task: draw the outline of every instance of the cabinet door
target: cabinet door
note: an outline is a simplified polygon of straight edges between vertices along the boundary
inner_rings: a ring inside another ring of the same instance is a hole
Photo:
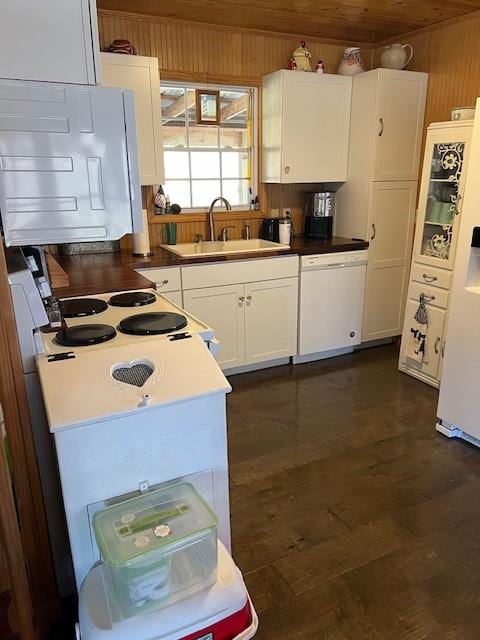
[[[220,348],[216,358],[219,365],[225,369],[232,368],[244,364],[244,312],[245,298],[244,285],[234,285],[230,286],[221,286],[184,291],[183,300],[185,310],[191,313],[214,330],[216,339],[220,342]]]
[[[425,375],[433,379],[439,379],[438,377],[441,372],[441,365],[443,346],[443,339],[445,327],[446,310],[427,305],[428,320],[426,346],[426,355],[422,362],[413,359],[408,356],[408,345],[410,337],[411,329],[414,325],[414,317],[417,311],[419,304],[418,300],[409,299],[406,308],[405,321],[403,333],[400,360],[405,366],[416,371],[421,372]]]
[[[161,122],[160,87],[158,64],[157,58],[109,53],[101,53],[102,67],[102,82],[103,86],[127,88],[133,91],[135,98],[135,113],[140,173],[140,181],[142,185],[164,184],[163,144]]]
[[[423,131],[427,78],[425,74],[382,70],[379,79],[377,111],[378,116],[374,160],[374,180],[379,181],[404,180],[417,180],[419,167],[419,160]]]
[[[165,292],[161,294],[162,296],[173,303],[179,307],[183,306],[182,292],[180,291],[171,291],[169,292]]]
[[[15,2],[3,2],[0,26],[0,77],[21,80],[33,80],[82,84],[95,84],[97,79],[99,48],[95,0],[41,0],[41,2],[29,0],[15,0]]]
[[[135,131],[129,138],[131,112],[128,99],[133,97],[119,89],[34,82],[29,83],[0,80],[0,205],[6,241],[8,245],[49,244],[117,239],[134,230],[132,215],[141,216],[141,198],[136,165]]]
[[[246,364],[263,362],[296,354],[297,335],[298,277],[245,284],[246,305],[245,310],[245,354]]]
[[[362,336],[364,342],[399,335],[402,330],[412,244],[417,183],[413,182],[390,182],[388,183],[372,183],[370,202],[370,241],[368,257],[364,319]]]
[[[464,189],[472,126],[453,126],[441,131],[429,131],[426,147],[419,202],[419,217],[415,242],[415,260],[422,263],[452,269],[454,262],[461,207],[461,200]]]
[[[347,173],[351,94],[351,78],[333,75],[321,75],[285,71],[283,127],[282,136],[282,171],[281,182],[290,183],[337,181],[345,181]]]

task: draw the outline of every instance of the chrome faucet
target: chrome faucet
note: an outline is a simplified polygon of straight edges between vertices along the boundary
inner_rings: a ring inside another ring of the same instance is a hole
[[[215,232],[214,227],[213,210],[216,202],[221,201],[224,203],[227,210],[230,211],[232,208],[230,204],[226,198],[220,196],[214,199],[210,205],[208,213],[208,221],[210,233],[210,240],[215,242]]]

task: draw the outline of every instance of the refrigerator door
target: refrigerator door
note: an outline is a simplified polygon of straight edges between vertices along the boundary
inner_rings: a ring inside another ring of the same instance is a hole
[[[141,213],[141,204],[135,131],[131,125],[133,118],[133,97],[122,89],[2,80],[0,84],[0,208],[7,245],[46,244],[117,239],[137,228]]]

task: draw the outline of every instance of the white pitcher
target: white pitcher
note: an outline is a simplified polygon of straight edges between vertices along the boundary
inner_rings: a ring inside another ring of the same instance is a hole
[[[385,47],[381,55],[381,68],[396,69],[400,70],[404,69],[413,57],[413,47],[409,44],[394,44]],[[411,50],[410,51],[408,56],[407,49]]]

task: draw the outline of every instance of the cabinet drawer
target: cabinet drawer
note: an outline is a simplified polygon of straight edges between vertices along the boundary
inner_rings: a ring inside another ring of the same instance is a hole
[[[411,280],[433,287],[439,287],[445,289],[450,289],[451,283],[452,272],[445,270],[430,267],[416,263],[412,265]]]
[[[165,292],[181,290],[181,278],[180,267],[167,267],[169,268],[146,269],[137,269],[136,272],[149,279],[156,284],[157,290],[161,293]]]
[[[432,306],[438,307],[446,309],[448,305],[448,300],[449,292],[441,289],[429,286],[425,286],[419,283],[412,282],[409,291],[409,298],[416,301],[420,302],[420,296],[423,292],[425,296],[425,302]]]

